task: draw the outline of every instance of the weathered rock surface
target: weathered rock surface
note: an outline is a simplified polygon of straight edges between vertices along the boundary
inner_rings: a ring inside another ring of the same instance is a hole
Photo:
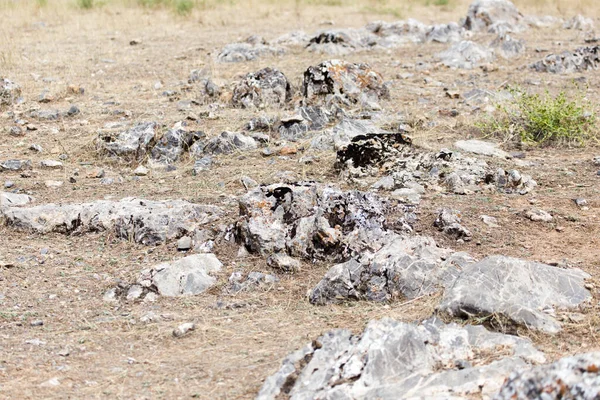
[[[23,206],[31,203],[35,201],[35,199],[29,195],[6,192],[0,192],[0,207],[14,207]]]
[[[560,73],[559,74],[585,71],[590,70],[597,70],[600,64],[600,46],[594,46],[592,47],[581,47],[572,52],[567,51],[560,54],[550,54],[543,59],[530,65],[530,68],[538,72]]]
[[[256,400],[267,400],[286,397],[291,400],[310,399],[338,399],[459,398],[474,396],[488,397],[497,392],[505,377],[517,369],[527,367],[529,363],[545,361],[543,354],[536,350],[528,340],[498,333],[492,333],[481,327],[444,324],[436,319],[427,320],[417,325],[384,319],[371,321],[361,335],[353,335],[347,330],[333,330],[285,358],[277,372],[266,379]]]
[[[89,203],[59,205],[55,204],[46,204],[28,208],[20,207],[10,207],[3,209],[1,213],[4,217],[7,224],[19,229],[30,230],[43,234],[54,232],[69,234],[79,234],[91,232],[113,231],[117,237],[148,245],[159,243],[175,239],[188,234],[193,234],[195,230],[203,225],[216,221],[222,214],[220,207],[205,205],[195,204],[182,200],[173,200],[157,201],[132,198],[126,198],[119,201],[107,201],[103,200]]]
[[[307,49],[313,52],[339,56],[340,55],[345,55],[358,50],[367,49],[376,45],[378,41],[379,37],[375,34],[366,29],[347,29],[331,30],[320,32],[310,39]]]
[[[222,264],[214,254],[195,254],[180,259],[173,262],[168,262],[162,263],[141,272],[138,281],[141,286],[156,292],[161,295],[173,297],[175,296],[196,295],[201,293],[213,286],[216,282],[214,275],[221,270]]]
[[[200,132],[188,132],[184,127],[182,123],[178,122],[160,138],[150,152],[151,158],[155,161],[163,163],[172,163],[178,160],[180,156],[192,146],[194,142],[205,137],[204,133]]]
[[[460,239],[467,241],[471,240],[472,234],[468,229],[461,225],[461,219],[460,212],[453,210],[447,208],[440,210],[436,219],[434,222],[434,226],[445,233],[447,235]]]
[[[406,237],[392,236],[384,247],[374,253],[363,252],[360,256],[332,267],[312,291],[309,297],[311,303],[319,305],[335,302],[343,302],[353,300],[388,301],[400,298],[410,299],[433,293],[452,284],[462,269],[476,261],[466,253],[456,253],[448,249],[439,248],[432,238],[417,236]]]
[[[481,31],[486,31],[492,26],[502,24],[510,26],[512,31],[516,31],[524,28],[524,20],[523,16],[512,2],[508,0],[476,0],[470,5],[463,25],[466,30]]]
[[[100,151],[110,156],[115,156],[126,161],[140,160],[146,155],[150,147],[155,141],[157,133],[157,124],[153,122],[147,122],[137,124],[131,128],[116,135],[101,133],[98,142],[98,146]]]
[[[236,271],[229,277],[227,289],[230,293],[237,293],[243,291],[250,291],[259,288],[265,288],[273,285],[280,280],[276,276],[255,271],[245,274],[240,271]]]
[[[509,154],[499,148],[498,144],[474,139],[469,140],[460,140],[455,143],[455,147],[463,151],[475,154],[496,157],[504,159],[511,158]]]
[[[281,139],[292,141],[296,141],[305,138],[309,132],[321,130],[329,123],[330,117],[330,113],[324,108],[316,106],[304,106],[298,108],[294,116],[286,118],[282,118],[277,126],[277,130]]]
[[[389,99],[389,90],[383,80],[382,76],[365,63],[357,64],[336,60],[331,60],[309,68],[305,71],[303,81],[303,95],[309,103],[320,102],[328,107],[335,106],[345,106],[360,105],[364,107],[378,109],[380,99]]]
[[[21,94],[21,90],[20,86],[10,80],[6,78],[0,78],[0,105],[9,105],[14,103],[18,99]]]
[[[529,209],[531,210],[526,210],[524,214],[527,218],[535,222],[536,221],[547,222],[551,222],[553,219],[552,215],[545,211],[540,209]]]
[[[281,55],[285,53],[285,49],[278,47],[269,45],[264,39],[256,36],[251,36],[244,42],[227,44],[217,56],[217,60],[220,62],[240,62],[256,60],[261,57],[268,56]]]
[[[425,43],[427,31],[431,28],[426,25],[414,19],[409,19],[404,21],[398,21],[389,23],[381,21],[374,22],[367,25],[366,29],[379,36],[378,45],[387,48],[391,48],[413,43]]]
[[[30,160],[26,160],[10,159],[12,160],[0,161],[0,172],[5,171],[10,171],[15,172],[32,169],[32,164]]]
[[[291,87],[285,75],[277,69],[267,67],[256,72],[247,74],[236,86],[233,92],[232,101],[233,106],[246,108],[250,107],[269,106],[282,106],[291,100],[292,94]]]
[[[372,132],[373,128],[364,129],[363,121],[345,120],[346,124],[340,127],[339,131],[345,135],[344,141],[338,140],[338,146],[343,146],[337,153],[336,166],[339,170],[345,167],[361,168],[378,165],[388,160],[392,155],[392,153],[399,153],[404,146],[411,146],[411,142],[410,138],[400,133],[380,133]]]
[[[498,317],[502,324],[506,322],[526,326],[532,329],[553,333],[560,331],[561,327],[553,315],[555,308],[573,309],[592,297],[584,285],[584,280],[590,276],[579,269],[563,269],[539,263],[501,256],[491,256],[466,267],[451,287],[446,290],[439,309],[455,317]]]
[[[538,366],[531,369],[512,372],[502,386],[499,392],[494,396],[494,400],[512,400],[541,399],[556,400],[561,399],[576,400],[597,400],[600,396],[600,352],[582,354],[563,358],[552,364]]]
[[[491,42],[490,47],[495,50],[496,54],[503,58],[508,59],[514,58],[520,56],[525,50],[525,42],[519,39],[515,39],[507,34],[500,34],[495,40]]]
[[[230,154],[236,151],[247,151],[256,149],[258,146],[256,140],[251,137],[238,132],[232,132],[224,131],[220,135],[209,140],[205,143],[196,142],[192,148],[192,152],[197,158],[209,154],[213,155],[226,154]]]
[[[438,54],[438,57],[442,64],[450,68],[471,69],[482,63],[492,62],[494,59],[494,53],[486,48],[472,41],[461,41],[451,47],[447,50]]]
[[[395,224],[403,229],[410,229],[404,220],[404,208],[395,208],[387,201],[372,193],[356,191],[344,192],[329,186],[307,182],[292,184],[279,184],[255,188],[239,199],[241,220],[237,223],[237,236],[250,252],[266,255],[276,253],[286,253],[291,256],[309,260],[324,259],[335,261],[344,261],[357,254],[369,249],[379,250],[387,233],[386,226],[388,213],[398,213]]]
[[[593,31],[595,26],[593,19],[587,18],[580,14],[578,14],[563,24],[563,29],[570,29],[584,31]]]

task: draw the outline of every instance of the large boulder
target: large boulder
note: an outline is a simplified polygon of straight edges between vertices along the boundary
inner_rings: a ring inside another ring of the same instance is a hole
[[[594,352],[563,358],[554,363],[547,365],[542,365],[529,369],[512,372],[502,386],[501,390],[494,396],[494,400],[526,400],[530,399],[567,400],[596,400],[600,398],[600,352]]]
[[[552,311],[559,308],[574,309],[592,297],[584,285],[584,280],[590,276],[579,269],[563,269],[539,263],[502,256],[491,256],[466,267],[454,283],[445,292],[438,309],[455,317],[496,317],[503,323],[507,322],[550,333],[557,333],[561,328]]]
[[[236,86],[233,92],[232,101],[232,106],[246,108],[264,106],[282,106],[291,100],[292,94],[291,87],[285,75],[277,69],[267,67],[256,72],[247,74]]]
[[[545,362],[544,355],[535,349],[529,340],[513,336],[490,332],[482,327],[445,324],[436,319],[427,320],[417,325],[384,319],[371,321],[360,336],[345,330],[333,330],[285,358],[277,372],[266,379],[256,400],[270,400],[285,398],[292,400],[309,399],[344,399],[455,398],[488,397],[498,391],[505,377],[515,370],[527,367],[530,363]]]
[[[524,20],[523,16],[512,2],[508,0],[475,0],[469,7],[466,17],[463,24],[465,29],[475,31],[486,31],[492,26],[500,24],[506,24],[512,27],[512,31],[522,29],[524,25]]]
[[[216,279],[213,275],[221,270],[222,264],[215,255],[210,254],[196,254],[171,262],[165,262],[144,270],[140,274],[138,281],[141,286],[156,292],[161,295],[171,297],[189,295],[196,295],[205,291],[211,287],[216,283]]]
[[[111,133],[101,133],[98,142],[98,147],[101,152],[110,156],[117,157],[126,161],[131,161],[140,160],[147,155],[149,148],[155,143],[158,127],[156,123],[152,122],[139,123],[130,128],[115,135]]]
[[[182,200],[172,200],[158,201],[133,198],[126,198],[119,201],[110,201],[104,200],[88,203],[57,205],[48,204],[31,207],[7,207],[0,211],[7,224],[19,229],[32,231],[42,234],[53,232],[68,234],[80,234],[90,232],[112,231],[117,237],[148,245],[160,243],[194,233],[196,229],[219,219],[223,212],[220,208],[215,206],[195,204]]]
[[[382,99],[389,99],[389,90],[381,75],[365,63],[356,64],[338,60],[331,60],[309,68],[305,71],[303,81],[303,95],[309,103],[321,102],[327,105],[349,106],[358,105],[369,108],[379,108],[378,102]]]

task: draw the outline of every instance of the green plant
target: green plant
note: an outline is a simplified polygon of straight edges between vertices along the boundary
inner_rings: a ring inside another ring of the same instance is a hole
[[[35,0],[35,2],[38,8],[43,8],[47,6],[47,0]]]
[[[498,135],[510,140],[515,138],[524,143],[540,144],[555,143],[560,143],[584,145],[587,140],[596,136],[596,117],[589,102],[585,101],[581,93],[576,99],[569,99],[564,91],[553,97],[547,90],[543,96],[536,94],[530,94],[518,87],[513,87],[508,89],[512,96],[512,100],[497,105],[497,115],[491,115],[476,124],[485,135]]]
[[[82,9],[92,9],[94,6],[94,0],[77,0],[77,6]]]
[[[193,1],[191,0],[175,0],[175,4],[174,5],[176,13],[180,15],[189,15],[192,11],[195,5]]]

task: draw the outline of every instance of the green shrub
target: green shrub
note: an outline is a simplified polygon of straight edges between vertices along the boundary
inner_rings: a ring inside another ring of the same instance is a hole
[[[175,0],[175,4],[174,5],[176,13],[180,15],[189,15],[192,11],[194,7],[195,4],[194,4],[193,0]]]
[[[47,0],[37,0],[35,1],[38,8],[43,8],[47,6]]]
[[[94,6],[94,0],[77,0],[77,6],[82,9],[92,9]]]
[[[551,96],[547,90],[543,96],[536,94],[529,94],[519,87],[508,89],[514,98],[510,101],[497,105],[497,114],[479,122],[477,126],[487,135],[498,135],[508,139],[514,138],[524,143],[540,144],[557,143],[576,144],[583,145],[588,139],[596,137],[596,117],[589,102],[585,101],[582,94],[575,99],[569,99],[563,90],[555,97]]]

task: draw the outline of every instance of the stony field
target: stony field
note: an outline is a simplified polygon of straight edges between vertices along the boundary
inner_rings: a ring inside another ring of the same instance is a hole
[[[481,399],[600,399],[600,154],[597,117],[600,81],[600,23],[595,2],[479,0],[389,1],[246,1],[30,2],[0,0],[0,351],[0,398],[237,399]]]

